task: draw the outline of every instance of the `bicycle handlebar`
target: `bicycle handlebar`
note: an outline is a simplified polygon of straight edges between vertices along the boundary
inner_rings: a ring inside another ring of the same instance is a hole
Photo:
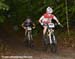
[[[59,26],[63,28],[63,25],[62,24],[58,24]]]

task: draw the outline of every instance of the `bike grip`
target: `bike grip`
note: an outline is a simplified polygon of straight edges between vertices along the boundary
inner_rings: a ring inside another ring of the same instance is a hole
[[[62,24],[58,24],[62,27],[63,29],[63,25]]]
[[[42,25],[43,25],[43,23],[39,23]]]

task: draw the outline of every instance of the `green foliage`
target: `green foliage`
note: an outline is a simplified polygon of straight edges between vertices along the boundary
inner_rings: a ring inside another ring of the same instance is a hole
[[[5,0],[0,0],[0,10],[3,9],[4,10],[8,10],[9,9],[8,5],[5,4]]]
[[[10,17],[11,23],[18,25],[19,25],[24,21],[24,17],[25,18],[28,16],[32,16],[35,23],[38,24],[38,20],[43,13],[45,13],[45,11],[46,7],[51,6],[54,10],[54,14],[56,15],[60,22],[64,24],[65,26],[66,24],[66,9],[65,0],[5,0],[7,1],[3,0],[0,0],[0,8],[3,9],[7,9],[8,7],[9,11],[9,14],[12,16]],[[75,9],[75,0],[69,1],[70,0],[66,1],[68,2],[68,15],[69,13],[68,17],[69,15],[69,19],[70,21],[73,17],[74,19]],[[10,10],[9,8],[10,6]]]
[[[3,23],[5,19],[4,13],[9,10],[9,9],[8,5],[5,4],[5,0],[0,0],[0,23]]]
[[[5,17],[4,16],[0,16],[0,23],[3,23],[5,19]]]

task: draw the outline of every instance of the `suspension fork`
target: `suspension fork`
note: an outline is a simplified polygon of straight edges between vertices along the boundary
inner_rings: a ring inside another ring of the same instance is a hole
[[[57,43],[54,32],[52,34],[52,40],[54,44],[58,44]]]
[[[57,44],[56,38],[55,37],[54,30],[52,28],[51,33],[49,31],[49,35],[50,43],[51,44],[54,43],[52,44]]]
[[[30,29],[28,32],[28,40],[32,40],[32,36],[31,31]]]
[[[29,30],[25,29],[25,38],[27,35],[28,31]]]
[[[51,45],[53,43],[53,39],[55,40],[54,37],[54,36],[53,32],[54,34],[54,30],[52,29],[48,29],[48,30],[49,42]],[[53,38],[52,40],[52,35],[53,37]]]
[[[28,31],[28,44],[32,49],[34,46],[34,44],[32,36],[32,31],[30,31],[32,30]]]

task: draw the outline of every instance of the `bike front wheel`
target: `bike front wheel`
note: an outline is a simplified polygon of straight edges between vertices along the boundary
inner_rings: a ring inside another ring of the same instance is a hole
[[[54,33],[52,33],[49,37],[50,46],[51,48],[51,52],[56,53],[57,49],[57,41],[56,41]]]
[[[30,30],[28,33],[28,44],[30,48],[33,48],[34,44],[31,32]]]

